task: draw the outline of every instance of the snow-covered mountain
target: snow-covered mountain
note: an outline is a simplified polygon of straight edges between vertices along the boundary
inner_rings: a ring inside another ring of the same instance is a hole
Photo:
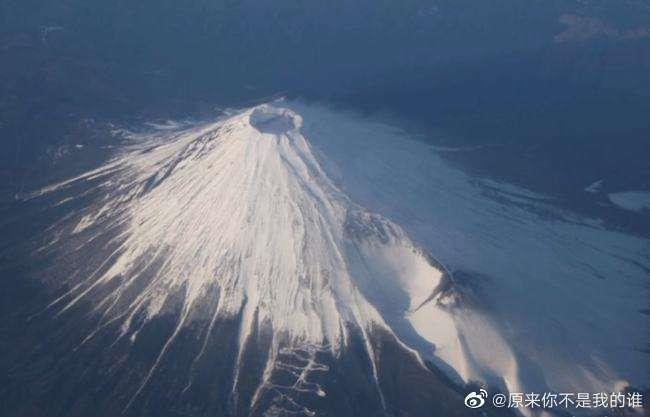
[[[93,407],[104,415],[213,415],[326,415],[349,416],[400,415],[473,415],[463,404],[463,384],[474,381],[505,391],[561,390],[596,391],[624,386],[640,357],[612,360],[612,347],[592,335],[589,348],[566,346],[594,331],[591,313],[604,308],[603,333],[614,331],[612,315],[635,320],[619,329],[628,339],[615,347],[631,355],[645,336],[634,336],[632,324],[643,329],[643,272],[648,270],[647,242],[628,237],[618,237],[591,224],[545,219],[538,212],[544,199],[501,184],[471,180],[448,167],[431,165],[431,156],[412,141],[402,141],[392,129],[312,106],[275,103],[241,111],[214,122],[134,136],[130,145],[101,167],[31,195],[58,208],[69,207],[68,214],[52,227],[38,255],[50,260],[40,274],[54,296],[48,306],[31,317],[38,322],[53,320],[52,349],[61,353],[48,366],[68,368],[58,395],[84,394],[68,401],[80,415],[87,411],[89,390],[103,393]],[[451,207],[469,224],[512,232],[511,241],[500,241],[483,229],[472,232],[501,251],[530,251],[498,270],[490,259],[483,270],[476,265],[478,246],[463,238],[463,225],[450,237],[450,226],[436,223],[431,216],[449,216]],[[427,184],[418,189],[416,179],[445,174],[446,179],[437,184],[452,204],[435,207]],[[610,289],[608,305],[601,297],[581,298],[579,292],[592,285],[603,291],[603,284],[589,274],[606,281],[618,278],[619,289]],[[403,227],[369,208],[405,222],[421,243],[415,243]],[[345,162],[363,147],[367,165]],[[449,255],[465,243],[467,265]],[[568,254],[559,253],[571,236],[577,249]],[[385,146],[396,146],[390,160],[380,158]],[[552,290],[522,297],[522,293],[548,285]],[[611,276],[611,260],[616,259],[619,277]],[[394,193],[392,198],[378,196],[379,189]],[[606,260],[588,263],[596,252]],[[366,175],[378,166],[384,168],[379,175]],[[564,276],[545,263],[557,263]],[[412,162],[393,167],[406,156]],[[539,296],[549,311],[540,311]],[[577,294],[565,295],[561,285]],[[520,269],[539,269],[518,275]]]

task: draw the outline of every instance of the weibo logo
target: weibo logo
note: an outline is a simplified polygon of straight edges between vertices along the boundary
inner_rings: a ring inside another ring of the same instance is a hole
[[[476,409],[482,407],[485,403],[485,398],[487,398],[487,391],[484,389],[480,389],[478,393],[474,391],[469,393],[465,398],[464,403],[468,408]]]

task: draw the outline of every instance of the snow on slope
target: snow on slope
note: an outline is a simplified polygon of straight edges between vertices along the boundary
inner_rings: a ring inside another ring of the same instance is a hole
[[[102,320],[99,327],[120,321],[123,336],[135,340],[141,327],[171,306],[170,298],[182,293],[182,310],[175,331],[160,353],[159,361],[180,330],[196,318],[216,320],[241,314],[240,355],[256,327],[271,326],[274,337],[265,375],[269,375],[281,346],[306,344],[338,352],[346,348],[349,327],[358,329],[365,337],[368,356],[372,358],[371,329],[378,326],[396,335],[406,349],[421,358],[432,360],[460,381],[482,380],[512,391],[554,390],[593,391],[612,389],[621,378],[643,383],[643,348],[648,338],[638,332],[648,323],[638,311],[647,307],[648,243],[644,241],[598,229],[597,225],[570,217],[552,218],[542,216],[544,198],[514,187],[473,179],[445,164],[426,145],[407,139],[396,129],[316,106],[290,102],[289,108],[263,105],[216,122],[189,129],[164,131],[138,138],[134,144],[99,169],[41,191],[68,199],[80,183],[96,184],[105,196],[61,227],[88,246],[107,234],[111,253],[93,275],[71,277],[68,291],[50,305],[61,312],[89,299]],[[426,249],[414,244],[399,225],[356,204],[348,197],[401,223]],[[452,276],[429,252],[457,271]],[[147,378],[155,374],[157,361]]]
[[[364,119],[355,114],[292,101],[291,106],[305,118],[303,132],[319,152],[326,156],[325,168],[338,186],[357,202],[396,221],[423,247],[473,287],[478,287],[473,309],[454,310],[454,322],[462,343],[464,361],[457,358],[454,367],[463,379],[498,379],[505,375],[511,387],[520,386],[532,391],[592,392],[617,388],[628,383],[638,386],[650,386],[648,348],[650,344],[648,312],[650,295],[650,242],[645,239],[603,229],[597,221],[561,211],[549,204],[549,199],[511,185],[475,178],[449,165],[424,141],[414,140],[408,133],[379,121]],[[500,339],[486,335],[482,321],[487,321],[499,331]]]

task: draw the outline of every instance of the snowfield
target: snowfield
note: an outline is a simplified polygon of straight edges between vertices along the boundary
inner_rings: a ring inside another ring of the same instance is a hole
[[[91,185],[104,196],[63,221],[44,250],[63,256],[56,243],[70,238],[77,254],[101,241],[107,252],[104,263],[91,271],[79,271],[50,284],[61,290],[48,308],[60,315],[83,301],[91,301],[99,322],[97,329],[119,322],[121,337],[136,341],[142,328],[154,318],[180,308],[176,327],[131,399],[132,403],[146,386],[182,329],[200,318],[213,325],[224,317],[239,317],[239,361],[252,335],[270,328],[273,334],[263,376],[254,399],[270,384],[269,377],[284,347],[308,345],[338,355],[349,345],[351,327],[362,333],[368,357],[375,358],[371,338],[378,327],[394,335],[404,349],[422,364],[430,360],[458,382],[479,381],[513,392],[549,391],[590,392],[617,389],[626,384],[647,384],[648,316],[640,312],[648,307],[650,246],[645,240],[602,229],[596,222],[554,209],[544,197],[506,184],[473,178],[444,162],[431,147],[390,126],[347,113],[298,102],[277,102],[242,111],[217,121],[190,127],[170,127],[133,138],[133,143],[98,169],[40,191],[32,198],[53,195],[67,205]],[[304,388],[326,397],[323,387],[306,384]],[[374,379],[378,380],[377,364],[373,363]]]

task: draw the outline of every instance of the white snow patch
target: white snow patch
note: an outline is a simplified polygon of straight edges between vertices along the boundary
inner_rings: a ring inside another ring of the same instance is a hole
[[[603,184],[604,180],[601,179],[594,182],[585,188],[584,191],[589,193],[596,194],[600,192]]]
[[[650,191],[627,191],[608,194],[608,198],[612,203],[621,208],[630,211],[641,212],[645,210],[650,210]]]

